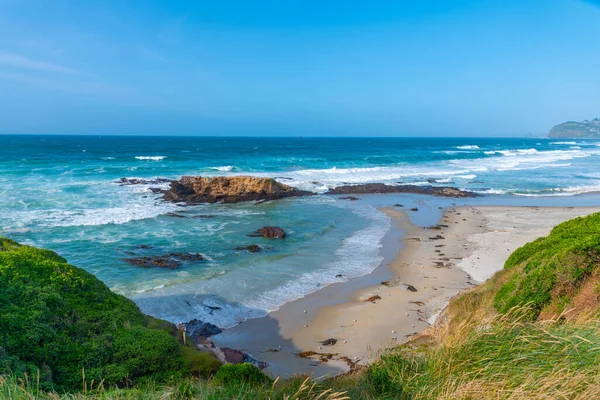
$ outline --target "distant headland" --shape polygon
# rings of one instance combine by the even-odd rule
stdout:
[[[600,138],[600,117],[592,120],[585,120],[581,122],[571,121],[566,122],[555,126],[549,131],[548,136],[550,138]]]

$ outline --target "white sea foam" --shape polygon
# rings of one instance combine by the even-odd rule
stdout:
[[[458,149],[465,150],[476,150],[480,149],[480,147],[476,145],[461,145],[463,146],[459,146],[455,147]]]
[[[457,178],[468,180],[471,180],[476,178],[478,176],[474,174],[468,174],[466,175],[456,175],[456,179]]]
[[[116,207],[78,210],[74,211],[58,210],[35,211],[25,212],[28,215],[23,215],[23,220],[37,221],[37,225],[51,227],[88,226],[111,224],[122,224],[137,220],[152,218],[174,211],[178,208],[175,205],[164,203],[161,204],[141,205],[129,205],[122,207]]]
[[[144,160],[159,161],[164,159],[168,157],[164,156],[136,156],[135,158],[138,160]]]
[[[577,142],[571,141],[561,141],[557,142],[552,142],[549,144],[554,145],[573,145],[577,144]]]
[[[210,169],[216,170],[222,172],[231,172],[235,167],[231,165],[226,165],[228,166],[224,166],[210,167]]]
[[[354,168],[307,169],[289,172],[285,172],[285,176],[291,178],[283,183],[302,189],[323,192],[329,188],[346,184],[356,184],[372,182],[381,182],[391,184],[403,183],[414,184],[416,179],[437,178],[449,177],[467,174],[478,171],[484,171],[486,167],[465,168],[428,165],[398,165],[397,166]],[[275,177],[280,174],[253,173],[254,176],[266,176]],[[403,182],[406,178],[410,181]]]
[[[534,148],[524,149],[510,149],[488,150],[482,153],[489,155],[497,155],[497,157],[484,157],[472,159],[458,159],[446,161],[431,162],[423,164],[400,164],[385,166],[347,168],[307,169],[286,172],[284,183],[304,190],[309,190],[321,193],[326,191],[330,188],[342,185],[376,182],[391,184],[418,184],[430,178],[452,179],[482,173],[504,172],[569,166],[565,161],[596,155],[600,155],[600,151],[594,147],[585,149],[553,150],[542,151]],[[280,176],[281,172],[276,173],[252,173],[249,175],[276,177]]]
[[[517,196],[530,197],[566,196],[571,196],[581,194],[600,192],[600,181],[592,185],[585,185],[573,186],[558,188],[534,190],[529,190],[525,191],[516,189],[511,190],[505,189],[489,189],[475,190],[475,192],[482,194],[490,194],[501,195],[508,194]]]

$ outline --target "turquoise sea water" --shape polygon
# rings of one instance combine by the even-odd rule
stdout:
[[[528,198],[530,203],[552,196],[560,204],[576,194],[600,191],[600,142],[538,139],[391,139],[120,137],[50,136],[0,136],[0,235],[55,250],[71,262],[99,276],[110,288],[135,300],[145,312],[177,322],[198,318],[228,327],[249,317],[261,316],[283,304],[332,283],[371,272],[381,261],[380,242],[391,226],[387,217],[375,208],[382,200],[350,202],[324,195],[259,204],[179,206],[164,202],[147,189],[158,185],[121,186],[118,182],[121,177],[158,178],[178,178],[183,175],[252,175],[273,177],[284,183],[319,193],[337,185],[373,182],[449,185],[480,192],[487,200]],[[187,264],[177,270],[139,269],[122,260],[133,255],[156,255],[179,251],[204,253],[206,260]],[[245,236],[263,225],[281,225],[289,234],[287,239],[270,241]],[[234,250],[238,246],[257,243],[266,246],[267,250],[257,254]],[[403,196],[394,196],[394,202],[402,202]],[[415,196],[405,196],[408,201],[415,201]],[[172,217],[173,212],[186,218]]]

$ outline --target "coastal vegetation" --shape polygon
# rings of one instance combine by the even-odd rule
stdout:
[[[109,330],[114,335],[123,330],[124,355],[133,343],[129,337],[144,328],[146,333],[134,335],[142,340],[155,334],[170,350],[168,356],[150,343],[136,348],[148,352],[149,365],[130,382],[121,380],[124,375],[97,375],[95,385],[85,385],[88,377],[75,379],[75,366],[79,367],[89,359],[75,351],[71,368],[67,357],[61,358],[72,378],[50,392],[38,384],[36,365],[43,377],[45,367],[34,356],[40,346],[37,331],[72,314],[59,313],[60,318],[54,318],[52,312],[63,310],[63,303],[43,291],[32,300],[20,299],[18,294],[10,298],[26,309],[20,311],[10,302],[0,303],[5,318],[5,308],[31,324],[32,333],[14,321],[10,331],[1,325],[3,351],[0,355],[0,398],[13,399],[48,398],[86,399],[436,399],[503,398],[507,399],[552,398],[587,399],[600,397],[600,279],[600,213],[561,223],[547,236],[521,247],[509,257],[504,268],[486,282],[454,298],[436,324],[404,344],[382,355],[377,362],[346,375],[320,382],[314,382],[304,377],[273,381],[248,364],[222,366],[213,378],[184,376],[187,372],[176,340],[163,329],[155,329],[161,322],[149,324],[133,304],[120,296],[110,299],[112,307],[95,304],[89,313],[100,319],[96,306],[106,310],[119,306],[120,310],[113,309],[102,324],[89,317],[82,319],[86,324],[99,323],[96,331]],[[6,289],[6,285],[26,286],[33,282],[31,290],[42,290],[44,281],[74,304],[88,303],[92,298],[80,291],[77,277],[94,278],[70,266],[54,253],[4,241],[0,250],[0,280],[3,299],[15,289]],[[23,343],[25,351],[17,354],[14,347],[6,347],[7,338]],[[157,364],[170,366],[168,377],[150,366]],[[110,365],[123,363],[123,371],[130,367],[130,359],[116,358]],[[105,296],[111,296],[99,282],[93,284]],[[82,334],[72,327],[68,334]],[[49,275],[43,271],[48,269],[56,272]]]
[[[9,372],[18,377],[28,376],[35,380],[40,389],[66,391],[82,388],[82,381],[92,385],[131,386],[149,379],[159,381],[191,375],[192,371],[209,375],[215,372],[219,365],[216,359],[178,342],[177,336],[181,334],[172,324],[144,315],[132,301],[111,291],[105,284],[84,270],[70,265],[54,252],[21,245],[8,239],[0,238],[0,375]]]

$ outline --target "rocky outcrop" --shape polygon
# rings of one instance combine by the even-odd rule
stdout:
[[[124,259],[128,264],[142,268],[152,268],[156,267],[168,269],[176,269],[182,266],[185,261],[200,261],[205,258],[199,253],[168,253],[170,254],[155,256],[147,256],[128,258]]]
[[[185,327],[187,335],[193,339],[195,343],[202,340],[218,334],[223,331],[217,326],[213,324],[196,319],[194,319],[187,323]]]
[[[264,178],[244,176],[222,177],[200,177],[184,176],[178,181],[171,182],[170,189],[163,191],[163,198],[168,201],[191,204],[206,203],[236,203],[250,201],[267,201],[293,197],[312,195],[315,193],[299,190],[278,182],[271,178]]]
[[[326,194],[334,195],[351,194],[375,194],[398,193],[402,193],[421,194],[444,197],[475,197],[480,196],[473,192],[462,190],[454,187],[442,186],[428,186],[406,185],[391,185],[379,183],[369,183],[371,184],[350,185],[337,187],[329,190]]]
[[[262,237],[272,239],[276,238],[278,239],[282,239],[286,237],[286,233],[283,229],[279,227],[265,226],[247,236],[254,237]]]
[[[216,335],[222,332],[220,328],[212,324],[195,319],[185,324],[186,334],[192,339],[196,346],[201,351],[211,352],[220,362],[225,363],[239,364],[247,362],[252,364],[261,369],[268,368],[268,363],[257,360],[248,354],[235,349],[224,347],[217,347],[209,337]]]

